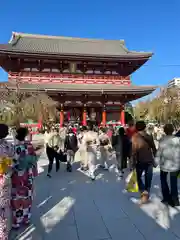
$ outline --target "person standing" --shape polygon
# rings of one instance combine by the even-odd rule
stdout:
[[[156,153],[156,149],[153,138],[152,136],[147,134],[146,131],[146,125],[144,121],[138,121],[136,124],[136,128],[137,132],[132,137],[132,168],[135,168],[137,173],[137,178],[139,190],[141,194],[141,202],[142,204],[147,202],[149,198],[149,194],[150,192],[153,173],[154,159]],[[143,172],[145,173],[144,178],[145,176],[145,184],[142,180],[142,176]]]
[[[12,227],[16,229],[25,224],[29,224],[31,217],[31,211],[32,203],[33,199],[34,179],[37,175],[37,156],[34,149],[32,144],[28,141],[25,141],[25,139],[28,134],[28,128],[19,128],[17,131],[15,149],[14,161],[14,165],[12,175],[12,193],[11,197],[12,217]]]
[[[66,136],[64,146],[65,151],[67,154],[67,170],[68,172],[72,172],[72,165],[74,161],[75,154],[78,148],[78,142],[77,137],[72,128],[69,128],[68,133]]]
[[[12,159],[14,155],[14,148],[12,144],[8,143],[5,139],[8,135],[8,126],[4,124],[0,124],[0,196],[0,239],[3,240],[7,240],[11,227],[11,208],[10,204],[11,196],[11,187],[12,189],[11,179]]]
[[[177,183],[178,179],[177,179],[180,169],[180,138],[176,136],[173,135],[174,129],[172,124],[166,124],[164,127],[164,131],[166,135],[162,139],[159,144],[159,147],[157,151],[155,160],[156,164],[160,166],[160,171],[161,189],[163,198],[162,201],[163,203],[171,205],[172,207],[177,206],[179,206],[180,204],[178,196],[178,188]],[[170,177],[170,190],[169,188],[167,180],[168,174]]]
[[[54,129],[54,130],[48,139],[48,141],[46,145],[46,151],[49,162],[48,169],[47,177],[51,178],[51,173],[54,161],[55,158],[56,164],[56,172],[58,172],[60,168],[60,154],[58,153],[60,145],[61,140],[59,134],[59,129]]]

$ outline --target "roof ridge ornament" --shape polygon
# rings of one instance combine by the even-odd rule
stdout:
[[[96,38],[85,38],[77,37],[61,36],[52,35],[42,34],[34,34],[18,32],[12,32],[12,36],[10,41],[14,39],[16,37],[21,36],[19,37],[35,38],[52,39],[70,40],[73,41],[71,40],[82,41],[96,41],[94,42],[102,41],[119,42],[123,45],[125,44],[125,40],[123,39],[117,39],[119,40],[114,39],[110,39]]]

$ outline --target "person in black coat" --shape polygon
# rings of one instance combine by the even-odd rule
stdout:
[[[69,128],[68,134],[66,136],[64,146],[65,151],[67,154],[67,171],[71,172],[72,170],[72,164],[74,161],[75,154],[78,148],[78,142],[76,134],[74,133],[72,128]]]
[[[130,159],[131,151],[131,142],[129,138],[125,133],[125,131],[123,127],[121,127],[118,132],[118,135],[112,137],[112,145],[114,148],[116,152],[116,155],[117,165],[120,177],[123,177],[124,169],[128,168],[127,167],[127,161],[129,157]]]

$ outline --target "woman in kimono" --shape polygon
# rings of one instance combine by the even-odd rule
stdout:
[[[10,232],[11,226],[11,212],[10,208],[11,190],[11,176],[12,170],[11,172],[12,166],[12,158],[14,154],[14,148],[12,144],[8,143],[5,139],[8,134],[8,126],[4,124],[0,124],[0,240],[8,240],[9,230]]]
[[[82,171],[86,171],[88,168],[87,162],[86,149],[87,149],[85,144],[83,144],[83,138],[87,131],[87,130],[86,126],[82,126],[81,129],[81,131],[78,135],[78,145],[79,149],[78,152],[79,150],[80,163],[81,169]]]
[[[104,169],[104,170],[108,170],[109,169],[109,165],[110,153],[112,149],[111,142],[109,137],[106,132],[107,132],[105,128],[101,128],[100,131],[99,138],[100,144],[100,148],[101,162],[100,167]]]
[[[29,131],[25,128],[19,128],[17,131],[15,149],[15,154],[14,159],[15,162],[13,170],[12,179],[12,197],[11,201],[12,207],[12,228],[19,228],[23,224],[29,224],[31,216],[31,210],[33,198],[33,181],[37,174],[37,157],[33,147],[31,143],[25,140],[25,139]]]
[[[92,126],[91,124],[88,128],[88,130],[84,135],[83,140],[82,138],[82,143],[86,149],[86,154],[85,154],[87,159],[86,160],[88,167],[89,171],[89,175],[92,180],[95,180],[95,173],[97,162],[97,150],[99,146],[99,140],[97,132],[94,131]]]

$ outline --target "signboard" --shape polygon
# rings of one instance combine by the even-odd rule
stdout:
[[[111,106],[106,106],[106,111],[120,111],[120,105],[113,105]]]

